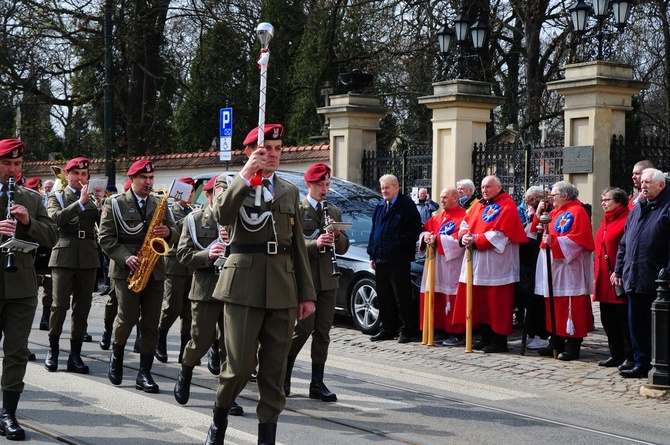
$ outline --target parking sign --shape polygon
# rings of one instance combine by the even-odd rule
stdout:
[[[233,108],[221,108],[220,111],[220,137],[232,137]]]

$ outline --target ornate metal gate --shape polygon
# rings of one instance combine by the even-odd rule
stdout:
[[[393,174],[399,179],[401,192],[407,195],[411,194],[412,187],[427,187],[430,191],[431,183],[431,177],[432,149],[420,147],[406,149],[401,152],[395,151],[390,151],[386,153],[366,149],[363,153],[362,167],[363,171],[363,185],[380,192],[379,179],[383,174]]]

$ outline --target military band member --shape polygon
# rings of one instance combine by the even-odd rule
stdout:
[[[17,252],[12,252],[17,271],[9,272],[5,270],[9,253],[4,252],[0,253],[0,325],[4,335],[1,385],[3,393],[3,406],[0,415],[0,434],[10,440],[24,440],[25,432],[17,421],[15,415],[20,396],[24,388],[24,379],[28,357],[28,340],[36,310],[38,291],[32,253]],[[48,247],[53,247],[58,239],[58,230],[54,221],[49,217],[39,194],[19,186],[14,187],[14,204],[9,210],[11,218],[7,219],[8,213],[8,201],[7,190],[9,178],[16,178],[21,171],[25,147],[21,141],[16,139],[0,140],[0,234],[4,243],[9,237],[38,243]]]
[[[131,187],[127,192],[110,198],[106,201],[101,218],[100,233],[100,242],[101,246],[110,259],[109,273],[118,301],[118,313],[115,320],[113,351],[111,355],[108,376],[113,385],[122,384],[124,347],[133,328],[138,321],[141,339],[139,347],[140,353],[140,367],[135,387],[149,393],[155,393],[160,390],[150,374],[158,337],[158,326],[164,289],[165,265],[164,261],[157,261],[146,286],[139,294],[129,290],[127,280],[131,271],[137,271],[141,265],[141,260],[138,255],[160,200],[149,194],[154,184],[154,164],[149,160],[144,159],[135,162],[129,169],[127,175],[131,180]],[[165,210],[162,221],[158,222],[150,236],[162,238],[168,243],[175,243],[179,236],[170,211]]]
[[[181,339],[178,363],[182,363],[183,350],[190,339],[191,319],[191,310],[189,300],[189,293],[193,271],[179,262],[176,255],[176,244],[171,246],[165,259],[166,267],[165,292],[159,326],[159,339],[155,354],[156,359],[164,363],[168,361],[167,348],[167,336],[170,329],[179,316],[181,319]],[[175,200],[171,208],[178,232],[182,232],[182,225],[185,217],[193,211],[189,203],[193,193],[185,200]],[[195,182],[191,177],[178,178],[178,181],[193,186]]]
[[[193,281],[189,296],[192,315],[191,338],[185,349],[182,364],[174,390],[174,395],[177,402],[183,405],[189,401],[193,369],[206,352],[215,339],[218,325],[219,337],[218,345],[223,349],[223,300],[214,298],[213,294],[219,275],[219,267],[214,264],[220,258],[224,256],[228,239],[227,231],[218,225],[212,215],[212,204],[215,193],[222,193],[227,187],[225,176],[221,175],[219,179],[214,175],[203,188],[208,203],[200,209],[188,215],[184,220],[181,236],[177,252],[177,257],[181,263],[194,269]],[[229,415],[243,415],[243,408],[234,402]],[[225,358],[225,350],[216,352]]]
[[[290,382],[293,366],[298,354],[308,338],[312,336],[311,350],[312,368],[312,376],[309,391],[309,397],[327,402],[337,401],[337,396],[329,390],[323,382],[324,371],[330,340],[329,333],[334,319],[337,290],[339,286],[339,278],[333,276],[332,249],[338,254],[345,254],[349,247],[349,239],[344,231],[335,230],[330,234],[323,229],[330,222],[342,222],[341,210],[325,200],[330,187],[331,170],[326,164],[318,163],[309,168],[306,172],[304,178],[308,188],[308,195],[302,201],[301,205],[304,236],[311,269],[311,275],[317,297],[314,316],[307,317],[296,324],[287,361],[287,368],[284,384],[285,396],[290,395]],[[328,221],[326,221],[324,205],[327,205]]]
[[[99,189],[95,191],[96,197],[91,197],[88,190],[89,170],[89,160],[83,157],[78,157],[70,160],[65,166],[67,186],[63,189],[49,194],[47,212],[59,227],[59,239],[51,254],[49,262],[53,285],[53,298],[49,326],[49,346],[45,360],[45,368],[52,373],[58,369],[59,342],[68,309],[72,306],[70,352],[67,363],[67,371],[85,374],[89,373],[89,368],[81,359],[82,342],[87,330],[87,321],[92,301],[92,294],[100,264],[95,228],[99,218],[99,204],[94,200],[104,198],[104,190]]]
[[[244,140],[245,150],[248,160],[225,192],[215,198],[213,212],[216,221],[227,228],[230,239],[230,254],[225,263],[213,296],[224,300],[224,314],[226,361],[222,364],[214,412],[206,443],[222,445],[228,422],[228,413],[234,401],[246,384],[254,369],[258,351],[258,369],[257,384],[260,396],[257,408],[258,426],[258,443],[274,445],[278,418],[285,405],[285,395],[282,389],[288,353],[296,319],[301,320],[313,313],[315,296],[303,236],[299,192],[296,186],[273,174],[279,166],[282,143],[283,127],[279,124],[266,124],[264,128],[265,146],[257,147],[258,128],[251,131]],[[250,186],[250,180],[261,169],[264,181],[260,209],[255,206],[255,189]]]

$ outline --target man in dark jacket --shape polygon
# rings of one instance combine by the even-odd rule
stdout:
[[[646,378],[651,368],[651,305],[655,298],[656,280],[661,269],[668,268],[670,245],[670,193],[666,185],[664,172],[649,167],[642,172],[641,186],[643,197],[631,211],[626,222],[624,235],[619,245],[613,284],[623,285],[628,297],[629,307],[628,318],[635,361],[635,366],[631,369],[620,368],[620,376],[627,378]]]
[[[381,329],[379,333],[371,337],[372,342],[394,339],[400,329],[399,343],[406,343],[419,338],[418,313],[418,302],[412,298],[411,285],[410,266],[415,257],[416,243],[422,230],[421,218],[415,204],[409,197],[399,194],[399,181],[394,175],[385,175],[380,178],[380,185],[383,199],[374,210],[372,220],[372,228],[367,249],[370,259],[370,265],[376,272],[377,293],[379,301],[379,315],[381,323]]]

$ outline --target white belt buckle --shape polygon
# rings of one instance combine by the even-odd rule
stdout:
[[[86,237],[86,232],[82,230],[79,230],[78,233],[78,238],[81,239],[85,239]]]
[[[267,245],[267,254],[269,255],[273,255],[277,254],[278,251],[276,242],[268,242]]]

